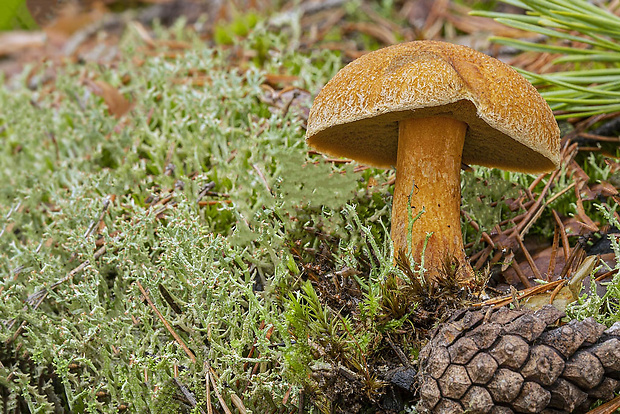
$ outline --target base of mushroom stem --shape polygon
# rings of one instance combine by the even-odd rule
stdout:
[[[443,263],[431,263],[425,262],[424,265],[425,270],[424,274],[424,278],[427,285],[446,286],[457,286],[461,287],[472,286],[475,280],[475,272],[469,263],[466,259],[460,260],[455,256],[445,259]],[[401,262],[409,263],[409,261],[403,261],[402,259],[406,254],[404,250],[399,251]],[[420,266],[420,260],[417,260],[416,266]]]

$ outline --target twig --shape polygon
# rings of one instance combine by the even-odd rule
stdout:
[[[560,238],[559,233],[559,228],[556,226],[554,230],[554,234],[552,246],[551,255],[549,262],[548,269],[546,275],[546,279],[548,282],[550,277],[554,272],[556,264],[557,253],[559,248],[559,240]]]
[[[294,101],[300,94],[301,93],[297,90],[294,90],[292,96],[285,105],[282,109],[282,118],[286,117],[290,109],[291,105]]]
[[[223,199],[225,200],[203,200],[198,202],[198,204],[200,207],[213,205],[222,204],[228,204],[232,203],[232,201],[228,199]]]
[[[385,336],[386,340],[401,362],[405,367],[410,368],[411,364],[409,360],[404,353],[400,348],[396,346],[389,336]]]
[[[525,218],[521,222],[515,229],[516,233],[517,232],[523,237],[534,223],[538,217],[536,214],[541,206],[543,198],[544,198],[556,176],[558,172],[558,169],[551,174],[548,181],[536,200],[534,204],[527,213]]]
[[[22,204],[21,200],[20,202],[18,202],[16,206],[11,208],[5,217],[5,220],[8,221],[13,213],[18,210],[21,211]],[[8,223],[10,224],[5,224],[5,225],[0,232],[0,238],[4,234],[7,229],[8,228],[12,227],[13,223]]]
[[[215,379],[217,376],[212,368],[208,362],[205,362],[205,364],[210,373],[208,376],[210,380],[217,397],[225,413],[226,414],[232,414],[228,407],[227,406],[225,401],[219,391],[216,384]]]
[[[480,227],[479,226],[469,214],[465,211],[461,209],[460,211],[461,215],[467,219],[469,223],[474,229],[476,232],[480,231]],[[485,232],[483,231],[481,234],[481,238],[494,249],[495,249],[495,245],[493,241],[489,235]]]
[[[304,413],[305,405],[305,394],[303,390],[301,390],[299,394],[299,403],[298,414],[302,414]]]
[[[578,244],[574,246],[571,252],[569,257],[566,261],[564,266],[560,274],[560,278],[565,278],[568,273],[569,270],[577,257],[581,255],[585,254],[581,244],[579,242]]]
[[[169,176],[174,172],[174,166],[172,163],[172,158],[174,154],[174,150],[176,149],[176,143],[172,141],[167,152],[166,158],[164,164],[165,172],[164,170],[164,175]]]
[[[503,257],[504,253],[502,250],[498,250],[494,255],[489,261],[489,266],[493,266],[500,261],[501,258]]]
[[[102,222],[108,210],[109,206],[115,199],[115,195],[112,195],[105,198],[103,205],[102,210],[97,220],[93,220],[87,230],[83,236],[84,238],[88,238],[99,224]]]
[[[555,288],[558,285],[566,281],[560,280],[556,280],[548,283],[527,288],[516,292],[517,299],[521,300],[527,297],[537,294],[543,293],[550,290]],[[486,301],[471,305],[474,307],[479,307],[491,305],[494,306],[503,306],[509,303],[513,300],[513,295],[506,295],[501,297],[490,299]]]
[[[533,195],[534,188],[538,185],[547,174],[543,173],[538,176],[530,185],[526,190],[526,193],[530,199],[530,200],[535,201],[535,197]]]
[[[534,261],[529,252],[523,243],[521,237],[516,237],[517,241],[518,242],[520,247],[523,252],[528,263],[533,272],[535,277],[540,280],[542,280],[542,276],[537,266]]]
[[[174,338],[180,345],[192,361],[194,363],[196,362],[196,358],[192,351],[190,350],[180,336],[173,330],[171,326],[155,306],[148,294],[141,284],[139,280],[136,283],[149,305],[153,310],[164,325]]]
[[[59,285],[67,281],[90,265],[90,260],[87,260],[81,264],[77,267],[68,273],[66,277],[56,282],[50,286],[47,290],[50,290],[55,288]],[[93,259],[97,259],[107,252],[106,246],[103,246],[97,250],[93,255]]]
[[[174,382],[181,391],[187,400],[190,405],[193,409],[197,408],[198,403],[193,393],[178,380],[177,377],[173,377]],[[202,408],[198,407],[201,413],[206,414],[204,410]]]
[[[245,407],[241,398],[234,393],[232,393],[231,395],[230,393],[230,398],[233,404],[237,409],[239,413],[240,414],[247,414],[247,411]]]
[[[591,140],[602,141],[607,142],[620,143],[620,139],[617,137],[613,137],[600,135],[589,133],[582,132],[576,135],[580,136],[579,137]]]
[[[290,396],[290,394],[292,390],[292,385],[290,385],[288,389],[285,393],[282,400],[282,404],[283,406],[286,405]]]
[[[213,414],[212,402],[211,401],[210,380],[210,373],[208,369],[208,364],[205,363],[206,372],[205,376],[206,382],[206,389],[207,409],[207,414]]]
[[[567,260],[570,254],[570,248],[567,234],[566,233],[565,228],[559,216],[556,211],[552,208],[552,213],[560,231],[560,235],[562,240],[562,244],[564,253],[564,259]]]
[[[250,377],[247,383],[243,392],[244,394],[248,388],[251,383],[251,378],[257,373],[259,366],[259,362],[256,362],[250,374]],[[272,325],[268,330],[266,334],[266,339],[269,340],[275,328],[276,327]],[[251,347],[251,352],[255,350],[255,345],[253,345],[252,349]],[[262,322],[262,326],[261,329],[265,328],[264,327],[264,322]],[[248,354],[248,358],[252,357]],[[244,364],[244,368],[245,370],[245,366]]]
[[[481,269],[484,264],[493,250],[492,246],[488,245],[482,252],[482,253],[475,263],[474,268],[477,270]]]
[[[572,188],[574,187],[576,183],[574,182],[572,182],[572,183],[554,195],[548,200],[545,203],[545,207],[547,206],[563,195],[567,192]]]
[[[600,275],[595,278],[595,281],[599,282],[608,278],[609,277],[613,276],[614,274],[618,272],[618,269],[613,269]]]
[[[561,279],[562,281],[562,283],[558,284],[552,292],[550,296],[549,303],[549,304],[553,304],[553,302],[555,299],[555,298],[560,291],[565,284],[566,286],[566,279]]]
[[[470,263],[471,263],[477,260],[484,252],[484,250],[479,250],[478,252],[471,256],[469,258]],[[466,249],[474,245],[474,242],[471,242],[464,246]]]
[[[530,282],[523,272],[518,263],[514,258],[511,264],[511,265],[517,274],[517,275],[526,288],[532,287],[531,283]]]
[[[575,191],[576,198],[577,216],[581,219],[581,224],[589,230],[594,232],[598,232],[599,228],[587,215],[584,210],[583,203],[579,189],[577,186],[574,187]]]
[[[257,340],[255,340],[248,354],[247,358],[252,358],[254,353],[256,349],[256,346]],[[263,330],[265,326],[265,324],[264,320],[260,322],[259,329],[259,330]],[[248,364],[249,366],[249,361],[246,361],[243,366],[243,370],[247,369]]]
[[[588,414],[611,414],[615,413],[618,408],[620,408],[620,396],[618,396],[613,399],[602,405],[588,412]]]

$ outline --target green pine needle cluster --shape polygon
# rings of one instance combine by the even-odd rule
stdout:
[[[540,74],[524,71],[520,71],[537,86],[554,111],[560,111],[556,118],[582,117],[620,111],[620,18],[603,8],[584,0],[502,0],[502,2],[525,10],[526,14],[501,13],[489,11],[473,11],[473,15],[490,17],[505,25],[532,33],[540,34],[541,38],[530,41],[504,37],[491,37],[492,41],[526,51],[551,54],[554,58],[553,63],[566,69],[552,73]]]

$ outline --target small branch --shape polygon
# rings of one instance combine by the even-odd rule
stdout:
[[[529,252],[523,243],[521,237],[517,237],[517,243],[518,241],[520,247],[524,254],[529,265],[533,272],[536,279],[543,280],[540,272]]]
[[[474,229],[476,232],[480,231],[480,227],[479,226],[469,214],[465,211],[461,209],[460,211],[461,215],[465,218]],[[494,249],[496,248],[495,244],[491,238],[487,233],[483,231],[481,234],[481,238]]]
[[[228,407],[227,406],[225,401],[219,391],[217,385],[214,378],[218,377],[212,368],[208,363],[209,362],[205,362],[206,367],[208,371],[207,375],[210,380],[217,397],[225,413],[226,414],[232,414]]]
[[[405,367],[410,368],[411,364],[409,360],[404,353],[400,348],[396,346],[389,336],[385,336],[386,340],[401,362]]]
[[[208,365],[205,365],[206,372],[205,376],[206,382],[206,389],[207,409],[207,414],[213,414],[213,411],[211,399],[210,380],[210,373],[208,369]]]
[[[590,231],[597,232],[599,231],[599,227],[589,218],[585,212],[584,208],[583,203],[579,189],[577,186],[574,187],[576,198],[577,215],[581,221],[581,224],[585,227]]]
[[[620,409],[620,396],[618,396],[606,403],[588,412],[588,414],[614,414],[619,407]]]
[[[558,169],[551,174],[548,181],[536,200],[534,204],[527,213],[526,216],[516,228],[516,232],[521,234],[521,236],[525,235],[529,229],[534,223],[539,216],[536,214],[541,206],[543,199],[546,195],[558,172]]]
[[[527,297],[543,293],[556,288],[560,284],[565,283],[565,280],[556,280],[548,283],[527,288],[516,292],[515,296],[519,301]],[[500,307],[510,303],[513,301],[513,295],[511,294],[500,297],[491,299],[486,301],[472,305],[473,307],[492,306]]]
[[[551,255],[546,276],[546,281],[549,281],[551,276],[554,272],[556,264],[557,253],[559,248],[559,241],[560,237],[559,233],[560,233],[559,229],[556,225],[554,232],[553,242],[552,245]]]
[[[181,391],[185,397],[192,408],[194,409],[196,408],[198,404],[196,399],[194,395],[189,390],[186,386],[181,383],[176,377],[172,377],[174,382]],[[200,413],[205,414],[206,414],[204,410],[200,408],[199,407]]]
[[[517,274],[517,275],[526,288],[528,288],[532,287],[531,283],[530,282],[523,272],[518,263],[514,258],[511,264],[511,265]]]
[[[245,393],[250,385],[252,376],[256,375],[258,371],[260,362],[256,362],[250,374],[250,377],[244,389],[243,393]],[[268,330],[266,334],[266,340],[270,340],[272,334],[275,328],[276,327],[272,325]],[[255,345],[253,345],[251,349],[251,352],[255,350]],[[261,329],[265,328],[264,327],[264,322],[261,323]],[[251,355],[247,356],[251,358]],[[244,364],[244,368],[245,370],[245,366]]]
[[[550,296],[549,303],[549,304],[553,304],[555,298],[562,288],[566,283],[566,279],[562,279],[562,283],[558,284],[552,292]]]
[[[481,255],[478,258],[474,266],[475,270],[480,270],[490,255],[493,249],[493,247],[489,245],[483,250]]]
[[[570,247],[567,234],[566,233],[565,228],[557,212],[553,209],[552,208],[552,213],[560,231],[560,233],[564,255],[564,259],[567,260],[570,254]]]
[[[105,198],[103,204],[102,210],[97,220],[93,220],[87,230],[83,236],[85,239],[88,238],[104,219],[105,215],[107,212],[110,205],[115,199],[115,195],[110,195]]]
[[[163,316],[155,306],[148,294],[141,284],[139,280],[136,283],[149,305],[153,310],[161,321],[177,342],[183,349],[192,361],[194,363],[196,362],[196,358],[192,351],[190,350],[180,336],[173,330],[171,325],[167,322]]]

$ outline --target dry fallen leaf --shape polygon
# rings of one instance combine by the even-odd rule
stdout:
[[[59,11],[58,16],[48,25],[44,29],[49,36],[58,39],[65,39],[82,29],[102,19],[106,11],[102,3],[98,2],[94,3],[90,10],[84,11],[74,3],[70,2]]]
[[[573,295],[567,286],[562,286],[558,292],[546,292],[528,297],[523,301],[522,305],[527,308],[537,310],[550,303],[554,305],[559,310],[563,312],[565,311],[568,304],[575,301]],[[553,301],[550,300],[553,294]]]
[[[92,92],[101,97],[102,97],[110,113],[117,118],[119,118],[126,114],[131,108],[131,103],[113,86],[103,81],[99,80],[96,81],[88,80],[86,82]]]
[[[45,33],[41,32],[12,31],[0,34],[0,56],[3,56],[20,52],[25,50],[44,46],[46,37]]]

